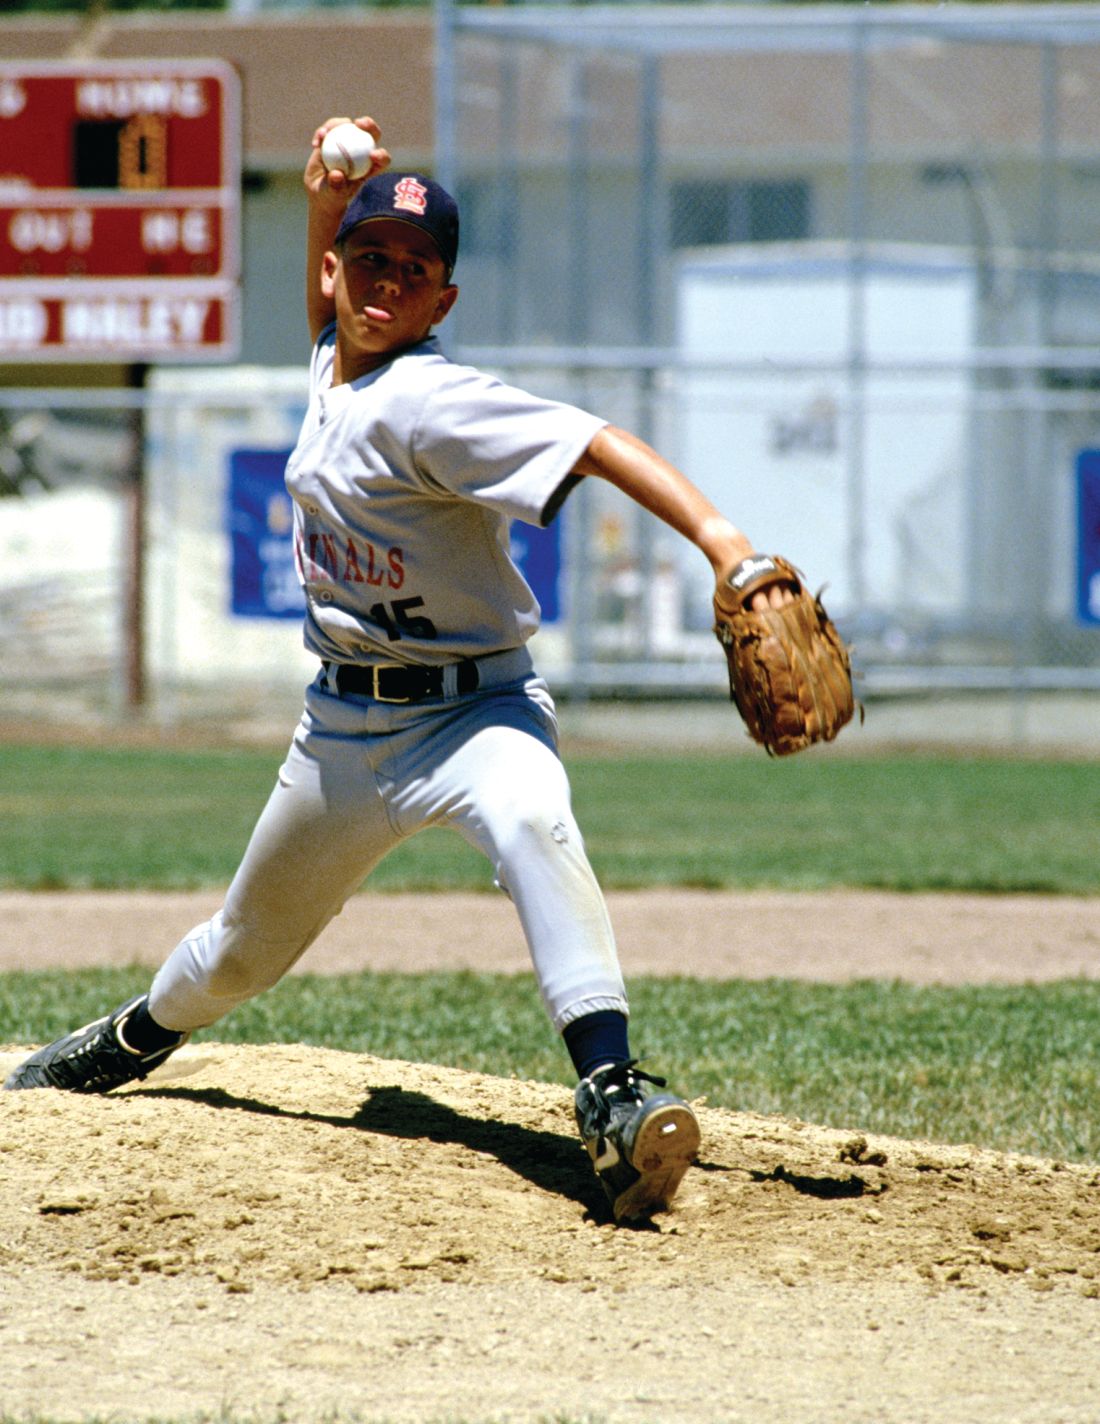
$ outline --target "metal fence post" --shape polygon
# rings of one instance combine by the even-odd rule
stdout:
[[[638,338],[643,347],[652,348],[656,341],[656,287],[664,227],[663,178],[660,161],[659,124],[660,98],[660,65],[656,56],[646,55],[640,65],[638,180],[639,198],[636,289],[638,308]],[[657,573],[655,517],[639,508],[636,519],[639,570],[642,578],[641,606],[643,610],[642,651],[647,660],[653,652],[654,600]],[[656,441],[653,405],[655,397],[655,370],[647,360],[639,373],[638,435],[651,445]]]
[[[847,464],[848,561],[852,603],[865,612],[866,594],[865,563],[865,485],[866,403],[867,147],[868,100],[867,32],[865,23],[856,23],[851,57],[849,215],[848,393],[849,429]]]
[[[566,218],[568,238],[566,258],[572,299],[567,305],[566,340],[573,349],[581,349],[590,338],[589,327],[590,250],[588,219],[589,94],[586,55],[573,51],[569,57]],[[594,632],[597,603],[593,574],[595,565],[591,489],[584,480],[570,503],[572,515],[568,556],[570,598],[568,635],[574,672],[574,693],[579,699],[588,697],[594,665]],[[587,406],[587,369],[574,367],[571,374],[577,404]]]
[[[457,117],[456,94],[456,35],[457,29],[456,0],[434,0],[435,14],[435,80],[434,91],[435,113],[435,176],[445,189],[454,193],[457,181],[457,154],[456,135]]]

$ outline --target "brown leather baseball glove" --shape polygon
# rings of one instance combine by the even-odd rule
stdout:
[[[754,555],[741,561],[719,584],[714,597],[715,631],[727,657],[731,695],[752,738],[776,756],[791,754],[815,742],[832,740],[852,717],[855,707],[848,650],[817,596],[809,594],[800,571],[781,557]],[[751,607],[754,595],[777,584],[790,588],[792,600],[759,612]]]

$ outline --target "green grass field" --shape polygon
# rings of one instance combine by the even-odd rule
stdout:
[[[987,760],[941,757],[843,759],[812,756],[790,759],[655,756],[581,759],[570,765],[575,804],[595,869],[608,888],[661,884],[802,889],[841,886],[1010,893],[1100,894],[1100,762]],[[0,888],[185,888],[228,883],[274,779],[280,758],[270,753],[0,746]],[[489,867],[457,835],[432,831],[399,848],[378,868],[370,884],[379,890],[490,889]]]
[[[767,760],[657,757],[582,759],[571,768],[577,809],[597,871],[608,887],[671,884],[799,889],[840,886],[1100,895],[1100,764],[935,757]],[[631,979],[639,1052],[712,1105],[794,1115],[828,1124],[1084,1160],[1100,1160],[1100,985],[1081,981],[1017,988],[919,988],[898,984],[824,985]],[[263,753],[0,747],[0,885],[10,888],[181,887],[227,883],[277,769],[278,757]],[[291,978],[209,1031],[211,1037],[250,1042],[299,1041],[550,1081],[569,1081],[563,1052],[544,1019],[531,978],[437,975]],[[44,1042],[145,986],[144,973],[0,974],[0,1040]],[[370,882],[376,889],[490,888],[489,869],[455,835],[426,833],[392,855]]]

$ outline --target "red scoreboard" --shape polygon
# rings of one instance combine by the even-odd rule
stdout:
[[[0,362],[149,362],[233,358],[239,351],[240,91],[237,71],[220,61],[0,63]]]

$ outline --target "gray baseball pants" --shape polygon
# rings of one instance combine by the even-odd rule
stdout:
[[[150,994],[150,1012],[163,1026],[184,1031],[208,1025],[281,979],[387,853],[426,826],[450,827],[482,851],[517,908],[544,1003],[555,1029],[599,1009],[628,1010],[609,916],[573,816],[567,777],[557,753],[557,724],[550,693],[522,649],[481,660],[479,690],[426,703],[399,706],[330,692],[323,671],[307,691],[304,711],[277,781],[220,910],[182,939],[155,977]]]

